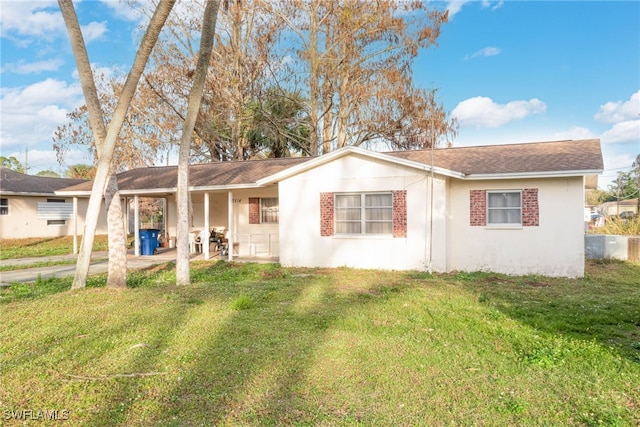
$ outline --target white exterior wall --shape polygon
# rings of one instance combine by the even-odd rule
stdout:
[[[233,221],[235,225],[234,234],[234,255],[243,256],[252,256],[275,257],[279,255],[280,248],[279,239],[279,230],[284,224],[281,214],[282,197],[279,198],[280,208],[279,224],[249,224],[249,198],[278,198],[278,190],[276,186],[272,186],[267,188],[260,188],[245,190],[239,190],[233,191]]]
[[[342,266],[396,270],[429,269],[428,207],[429,176],[427,172],[355,155],[349,155],[286,179],[279,183],[280,203],[280,264],[287,266],[336,267]],[[394,238],[390,236],[320,236],[320,192],[345,193],[350,192],[399,191],[407,190],[407,238]],[[446,247],[446,181],[436,178],[436,206],[434,218],[434,248]],[[432,261],[434,270],[444,270],[446,265],[445,250],[436,250]]]
[[[473,271],[490,271],[515,275],[538,274],[552,276],[580,277],[584,275],[584,223],[583,219],[584,197],[582,176],[573,178],[485,181],[469,181],[451,180],[450,191],[450,232],[449,261],[448,270]],[[526,188],[538,188],[539,226],[520,227],[514,229],[485,226],[470,226],[470,190],[516,190]]]
[[[3,198],[7,198],[9,202],[9,215],[0,215],[0,239],[73,236],[74,224],[74,219],[67,219],[65,225],[47,225],[47,220],[38,218],[37,203],[46,203],[48,199],[64,199],[66,203],[73,203],[73,199],[66,197],[50,196],[44,197],[22,196],[2,195]],[[79,236],[83,235],[88,199],[78,199],[78,219],[77,232]],[[98,235],[107,235],[106,211],[103,203],[96,231]]]

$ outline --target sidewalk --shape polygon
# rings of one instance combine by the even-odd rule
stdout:
[[[0,260],[0,266],[15,265],[26,265],[69,260],[69,264],[53,265],[42,267],[22,269],[7,271],[0,271],[0,286],[8,286],[13,283],[18,282],[35,282],[39,277],[42,279],[53,277],[62,277],[73,276],[75,272],[77,255],[69,254],[70,255],[51,256]],[[127,267],[129,271],[138,269],[142,269],[172,261],[175,261],[177,253],[176,249],[165,249],[159,248],[158,253],[154,255],[140,256],[136,257],[131,250],[128,252],[127,261]],[[108,268],[108,251],[101,251],[92,253],[92,260],[89,272],[90,275],[106,273]],[[202,254],[196,254],[191,257],[191,260],[198,259],[202,259]]]

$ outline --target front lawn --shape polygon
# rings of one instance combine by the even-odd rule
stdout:
[[[32,257],[42,257],[71,254],[73,251],[73,236],[63,236],[61,237],[35,238],[11,239],[4,239],[0,240],[0,260],[10,259]],[[108,249],[108,239],[106,235],[97,235],[94,240],[93,251],[104,251]],[[78,245],[80,245],[81,236],[78,239]]]
[[[223,262],[194,264],[191,287],[175,287],[173,264],[130,275],[131,290],[115,291],[104,289],[104,276],[93,278],[89,289],[67,292],[71,279],[56,279],[0,290],[0,406],[4,424],[22,424],[15,418],[52,414],[67,418],[65,425],[179,426],[202,425],[589,425],[631,426],[640,424],[640,264],[616,262],[589,263],[587,278],[577,280],[506,276],[486,273],[435,275],[418,272],[388,272],[345,269],[290,269],[271,264],[237,264]]]

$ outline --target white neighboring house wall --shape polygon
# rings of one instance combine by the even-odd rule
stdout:
[[[450,226],[450,238],[448,270],[471,271],[489,271],[517,275],[538,274],[550,276],[579,277],[584,276],[584,265],[583,178],[579,177],[519,180],[464,181],[451,179]],[[470,225],[470,190],[520,190],[528,188],[537,189],[539,213],[539,226],[508,227]]]
[[[38,209],[38,204],[48,204],[55,208],[60,202],[47,203],[47,200],[64,200],[65,204],[73,205],[73,198],[56,196],[8,195],[4,193],[1,197],[8,200],[8,215],[0,215],[0,239],[73,236],[74,224],[73,218],[62,218],[66,215],[55,215],[56,208],[48,214],[43,213],[48,209]],[[77,229],[78,235],[82,235],[84,228],[84,220],[88,202],[88,199],[78,199],[78,220]],[[96,234],[107,234],[106,221],[106,212],[103,206],[99,219]],[[64,224],[58,224],[59,220],[64,220]]]
[[[352,154],[279,181],[280,207],[280,263],[286,266],[337,267],[341,266],[395,270],[426,270],[429,266],[429,208],[430,175],[426,171]],[[349,193],[402,191],[406,189],[407,216],[406,237],[366,235],[343,235],[321,236],[321,218],[320,193]],[[436,177],[435,189],[434,240],[433,270],[444,270],[446,264],[445,253],[440,249],[446,246],[446,180]]]

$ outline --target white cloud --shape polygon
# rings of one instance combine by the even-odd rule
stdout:
[[[23,37],[31,37],[35,36],[49,40],[64,32],[65,28],[62,16],[58,9],[57,2],[53,1],[3,1],[0,30],[1,37],[18,37],[24,45],[30,43]]]
[[[486,47],[477,51],[471,55],[467,55],[464,59],[471,59],[479,57],[486,57],[499,55],[501,52],[500,48],[494,47]]]
[[[27,153],[23,150],[5,154],[8,157],[13,156],[25,166],[25,160],[27,163],[28,173],[34,175],[43,170],[52,170],[63,176],[69,166],[77,164],[89,164],[94,161],[88,151],[74,149],[64,152],[63,165],[60,165],[57,160],[57,153],[53,150],[29,149]]]
[[[0,101],[0,113],[2,117],[3,125],[0,131],[0,147],[3,152],[31,147],[44,142],[50,142],[56,128],[68,121],[66,115],[69,111],[83,103],[82,92],[79,85],[69,85],[65,82],[52,79],[47,79],[23,88],[2,88]]]
[[[506,104],[497,104],[491,98],[485,97],[474,97],[461,102],[456,106],[452,112],[452,116],[456,117],[461,127],[474,126],[481,128],[497,128],[511,121],[521,119],[530,115],[542,113],[546,112],[546,104],[538,99],[534,98],[527,101],[523,100],[512,101]]]
[[[139,20],[143,17],[139,10],[131,7],[128,2],[117,0],[101,0],[101,4],[102,3],[108,7],[113,10],[115,16],[121,19],[134,22]]]
[[[449,13],[448,17],[451,19],[460,11],[463,6],[471,0],[450,0],[448,4],[447,9]]]
[[[106,21],[98,22],[93,21],[87,25],[81,26],[81,29],[85,43],[89,43],[94,40],[98,39],[107,32],[107,26]]]
[[[55,58],[49,60],[30,62],[20,61],[13,63],[5,64],[2,68],[2,72],[11,72],[19,74],[35,74],[47,71],[57,71],[65,62],[60,58]]]
[[[558,132],[554,134],[553,139],[558,140],[572,140],[591,139],[598,138],[598,135],[593,132],[587,128],[577,126],[573,126],[573,127],[567,130]]]
[[[610,129],[605,132],[601,135],[601,141],[605,144],[628,143],[635,143],[639,152],[640,150],[640,119],[638,120],[631,120],[617,123]]]
[[[447,7],[447,9],[449,12],[449,17],[450,19],[458,13],[466,3],[469,3],[474,0],[449,0]],[[504,5],[504,0],[499,0],[492,6],[493,1],[487,0],[482,0],[482,8],[488,8],[490,7],[492,11],[500,8]]]
[[[603,105],[601,105],[599,111],[594,116],[595,119],[602,122],[611,123],[617,123],[630,120],[638,119],[640,116],[640,90],[631,95],[630,99],[627,101],[608,102]]]

